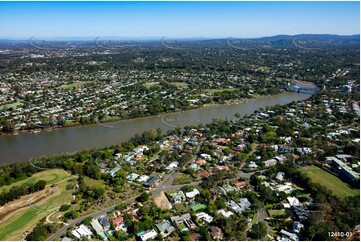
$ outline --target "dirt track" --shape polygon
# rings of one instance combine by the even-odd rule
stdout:
[[[57,187],[48,187],[43,190],[30,194],[23,196],[20,198],[11,202],[6,203],[4,206],[0,207],[0,223],[7,219],[10,216],[14,213],[23,209],[27,208],[32,205],[43,202],[48,199],[54,194],[60,191]]]

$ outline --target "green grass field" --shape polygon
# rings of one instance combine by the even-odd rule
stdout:
[[[283,209],[279,209],[281,210],[267,210],[267,212],[270,217],[278,215],[283,215],[285,214],[285,210]]]
[[[193,182],[194,180],[194,179],[191,175],[187,174],[180,173],[174,180],[172,184],[175,185],[187,184]]]
[[[84,181],[87,187],[88,186],[93,186],[100,185],[104,185],[104,181],[102,180],[97,180],[90,178],[86,176],[84,176]]]
[[[22,234],[17,234],[18,232],[22,230],[26,231],[27,227],[31,227],[37,224],[36,223],[30,223],[30,221],[35,221],[41,212],[39,212],[33,209],[25,209],[27,210],[22,210],[13,214],[13,215],[4,222],[0,224],[0,239],[3,240],[11,240],[11,238],[13,238],[14,234],[19,236]]]
[[[185,207],[183,203],[177,203],[179,204],[174,204],[174,207],[178,212],[183,213],[189,212],[189,209]]]
[[[213,93],[220,92],[229,91],[233,91],[237,89],[235,88],[225,88],[221,89],[204,89],[203,91],[207,93]]]
[[[360,194],[360,190],[358,189],[351,188],[348,184],[344,182],[337,177],[315,166],[311,166],[303,168],[302,167],[302,171],[306,173],[312,180],[313,181],[322,185],[334,192],[334,194],[342,198],[347,196],[358,195]]]
[[[69,173],[64,170],[60,169],[52,169],[50,170],[42,171],[34,174],[30,177],[26,179],[19,181],[9,185],[4,186],[0,188],[0,192],[6,190],[8,191],[11,187],[18,186],[19,186],[25,183],[33,183],[40,180],[44,180],[47,182],[47,186],[58,182],[66,178],[71,176]]]
[[[0,240],[19,240],[21,235],[26,231],[30,230],[31,231],[40,220],[57,210],[62,205],[71,202],[73,198],[72,194],[75,190],[75,188],[67,190],[66,187],[69,183],[76,183],[76,176],[72,176],[64,170],[58,169],[54,169],[50,170],[44,171],[35,174],[31,177],[22,181],[20,181],[10,185],[2,189],[9,189],[11,186],[20,185],[26,182],[35,182],[39,180],[46,180],[48,186],[54,184],[55,184],[57,190],[55,193],[51,194],[44,200],[31,207],[26,207],[15,212],[6,220],[1,222],[0,227]]]
[[[144,87],[148,88],[159,85],[160,84],[152,83],[154,82],[151,82],[143,84]]]
[[[5,105],[0,106],[0,110],[11,108],[15,108],[22,105],[22,103],[20,102],[17,102],[13,103]]]
[[[178,87],[186,87],[189,85],[187,83],[183,82],[173,82],[170,84],[172,84]]]
[[[93,82],[87,81],[83,81],[85,82],[77,82],[70,84],[59,86],[58,89],[66,89],[79,88],[84,86],[84,85],[92,83]]]
[[[196,205],[192,205],[191,208],[193,212],[197,212],[197,211],[206,209],[208,207],[206,205],[202,204],[194,204]]]

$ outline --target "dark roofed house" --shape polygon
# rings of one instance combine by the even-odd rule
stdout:
[[[168,220],[164,220],[163,222],[156,224],[156,226],[159,231],[162,235],[164,237],[165,237],[172,233],[175,229]]]
[[[104,217],[99,220],[99,221],[103,228],[106,230],[110,228],[110,223],[108,218],[106,217]]]
[[[144,185],[148,187],[152,187],[156,186],[159,181],[159,178],[156,176],[154,176],[150,178]]]
[[[294,206],[292,207],[294,212],[300,221],[303,221],[308,219],[308,211],[307,207],[300,205],[296,206]]]
[[[210,227],[211,231],[211,235],[212,239],[217,240],[221,240],[223,239],[223,235],[222,231],[219,227],[213,226]]]

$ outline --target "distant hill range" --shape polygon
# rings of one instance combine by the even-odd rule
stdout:
[[[224,38],[209,38],[203,37],[185,38],[159,37],[78,37],[61,37],[49,38],[33,37],[32,41],[40,44],[43,39],[45,44],[52,41],[59,42],[63,41],[66,45],[87,46],[92,46],[96,41],[108,44],[108,40],[129,42],[136,43],[137,45],[158,44],[162,41],[165,46],[190,47],[203,47],[207,46],[218,47],[223,47],[227,45],[235,48],[260,47],[285,47],[296,46],[308,48],[318,48],[343,45],[351,45],[355,47],[359,46],[360,42],[360,34],[354,35],[313,34],[300,34],[296,35],[280,35],[256,38],[238,38],[234,37]],[[16,39],[4,38],[0,40],[0,45],[4,46],[19,45],[25,45],[30,43],[29,39]],[[61,47],[62,43],[59,44]]]

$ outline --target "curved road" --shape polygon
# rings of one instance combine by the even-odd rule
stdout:
[[[104,209],[100,211],[85,215],[74,220],[69,223],[69,224],[62,228],[54,234],[50,236],[47,240],[52,241],[58,238],[67,232],[68,228],[69,228],[82,221],[86,218],[89,217],[97,217],[106,214],[114,209],[117,205],[112,206]],[[195,186],[200,185],[201,181],[178,185],[171,185],[176,176],[180,173],[174,172],[168,177],[160,184],[155,188],[150,190],[149,192],[153,194],[156,193],[164,191],[176,190],[181,188],[185,186]],[[254,174],[256,172],[244,173],[244,172],[240,170],[238,174],[235,178],[229,179],[227,180],[235,180],[240,178],[241,177],[246,177],[248,178]],[[123,203],[134,202],[137,197],[136,195],[136,197],[132,197],[127,199],[123,201]]]
[[[67,232],[68,228],[69,228],[82,221],[86,218],[89,217],[97,217],[106,214],[114,209],[118,204],[104,209],[100,211],[85,215],[76,219],[72,221],[67,225],[62,228],[54,234],[50,236],[47,240],[48,241],[52,241],[58,238]],[[149,192],[154,193],[156,193],[164,191],[174,190],[182,188],[184,186],[196,186],[200,184],[202,182],[194,182],[192,183],[179,185],[165,186],[167,187],[159,186]],[[134,197],[132,197],[127,199],[123,201],[123,203],[134,202],[135,200],[138,196]]]

